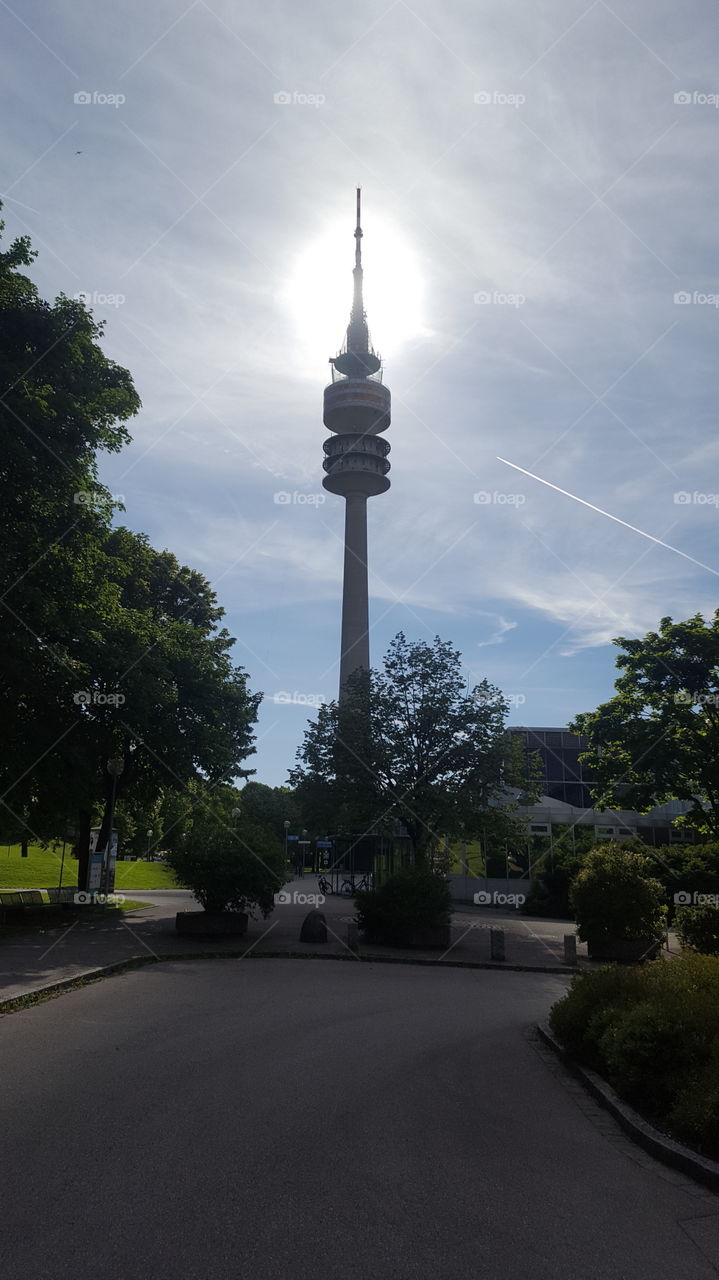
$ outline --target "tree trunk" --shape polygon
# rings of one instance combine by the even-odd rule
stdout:
[[[28,841],[26,836],[21,837],[21,857],[26,858],[28,857]]]
[[[89,869],[89,852],[91,825],[91,810],[82,810],[79,815],[79,828],[77,848],[78,860],[78,889],[84,891],[88,889]]]

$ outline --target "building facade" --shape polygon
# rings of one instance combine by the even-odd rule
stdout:
[[[591,789],[596,781],[592,771],[578,759],[580,754],[588,748],[588,739],[563,727],[511,727],[509,732],[521,738],[527,761],[528,775],[530,754],[536,752],[541,762],[540,788],[542,793],[537,804],[518,810],[529,818],[530,835],[551,835],[551,827],[556,824],[591,826],[597,839],[619,839],[636,836],[652,847],[673,843],[692,843],[696,837],[691,829],[673,827],[673,820],[687,812],[690,806],[685,802],[674,799],[643,814],[632,810],[616,809],[597,810],[592,807]]]

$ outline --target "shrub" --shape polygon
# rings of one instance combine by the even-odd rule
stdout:
[[[627,848],[616,842],[608,842],[590,851],[585,857],[570,890],[570,901],[577,921],[579,938],[590,944],[612,938],[629,939],[660,939],[664,936],[666,912],[663,884],[652,876],[653,865],[650,858],[634,848]]]
[[[567,995],[550,1012],[550,1024],[555,1035],[571,1055],[606,1078],[619,1095],[677,1138],[687,1141],[714,1157],[719,1156],[719,958],[687,952],[672,961],[660,960],[636,969],[605,968],[575,977]]]
[[[251,914],[256,906],[266,916],[274,909],[274,895],[287,880],[284,852],[280,841],[265,828],[243,821],[240,827],[233,827],[213,814],[210,819],[196,824],[188,837],[169,852],[167,858],[179,884],[190,889],[207,912],[244,911]]]
[[[424,870],[405,869],[395,873],[377,888],[357,893],[355,901],[358,911],[358,926],[370,935],[377,937],[389,934],[400,936],[415,930],[447,924],[451,921],[452,902],[448,883],[443,876]]]
[[[572,980],[568,995],[551,1008],[549,1019],[551,1029],[567,1050],[579,1061],[598,1070],[602,1064],[598,1049],[598,1042],[607,1021],[614,1017],[619,1009],[630,1007],[640,999],[639,969],[610,966],[576,975]]]
[[[655,861],[654,874],[663,883],[669,905],[669,919],[673,917],[675,910],[675,896],[680,890],[692,894],[719,894],[719,843],[707,843],[702,845],[690,846],[673,845],[660,847],[651,851]]]
[[[676,930],[682,946],[707,955],[719,955],[719,905],[711,902],[689,907],[678,907],[676,914]]]

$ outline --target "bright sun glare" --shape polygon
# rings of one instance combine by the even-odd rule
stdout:
[[[288,298],[299,332],[305,359],[315,366],[318,361],[325,362],[340,349],[348,321],[352,298],[354,255],[352,207],[347,219],[332,225],[310,245],[298,261],[290,282]],[[373,345],[383,358],[392,357],[408,341],[422,332],[423,289],[418,261],[402,235],[388,223],[366,215],[363,207],[362,263],[364,270],[364,301]]]

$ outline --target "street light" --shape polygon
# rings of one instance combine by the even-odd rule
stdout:
[[[288,836],[290,825],[291,825],[289,820],[285,820],[283,824],[284,828],[285,836],[285,855],[286,863],[288,860]]]
[[[146,833],[148,842],[147,847],[147,860],[150,861],[150,843],[152,836],[153,832],[153,828],[149,828]]]

